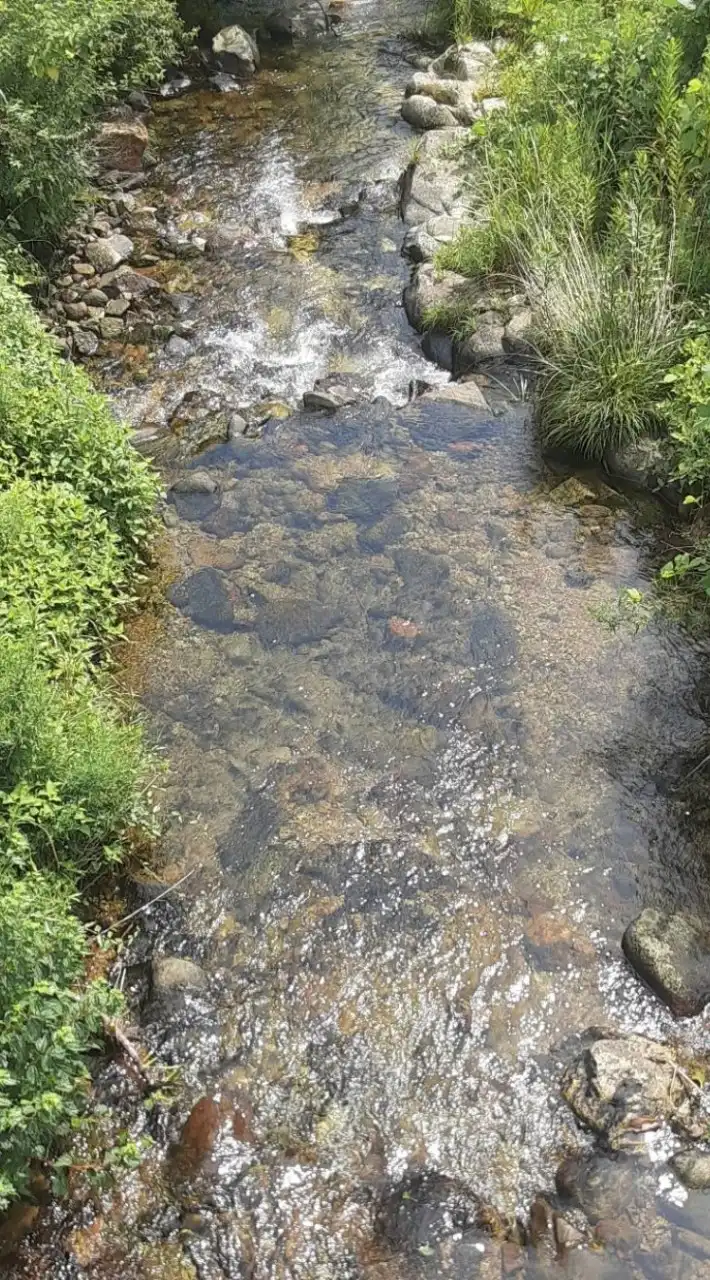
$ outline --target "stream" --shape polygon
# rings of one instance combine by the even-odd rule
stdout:
[[[142,1037],[154,1055],[180,1069],[179,1102],[132,1114],[132,1128],[156,1144],[110,1204],[73,1222],[70,1250],[54,1238],[15,1274],[107,1280],[373,1280],[497,1275],[481,1244],[435,1250],[415,1236],[453,1194],[475,1196],[513,1222],[540,1192],[554,1197],[554,1172],[562,1157],[590,1143],[559,1094],[560,1076],[592,1026],[674,1040],[707,1051],[710,1035],[702,1018],[678,1023],[627,967],[619,943],[626,924],[646,905],[710,911],[706,782],[691,768],[707,752],[709,646],[669,619],[656,618],[637,634],[599,621],[622,587],[648,588],[673,531],[654,501],[620,495],[602,475],[549,468],[538,453],[524,378],[486,387],[491,413],[407,398],[412,381],[443,382],[449,376],[426,362],[400,304],[406,279],[397,186],[415,136],[398,116],[424,0],[348,0],[338,35],[266,54],[258,78],[231,94],[202,90],[158,104],[150,127],[158,164],[150,180],[153,203],[168,207],[177,234],[211,233],[219,251],[163,264],[189,339],[134,378],[125,360],[105,359],[103,374],[120,410],[141,427],[171,413],[190,394],[219,397],[267,422],[259,439],[240,435],[189,458],[173,435],[156,446],[170,482],[198,468],[212,479],[199,490],[170,493],[171,608],[133,660],[149,732],[166,761],[164,866],[139,887],[145,900],[188,873],[190,878],[150,911],[123,960],[125,989],[142,1003]],[[579,1250],[566,1268],[522,1253],[510,1275],[693,1279],[710,1274],[708,1197],[681,1190],[650,1140],[655,1224],[630,1256]],[[357,376],[371,401],[327,414],[299,410],[302,395],[329,371]],[[386,1229],[392,1188],[405,1186],[415,1243]],[[111,1104],[129,1108],[135,1085],[114,1066],[103,1080]],[[706,1260],[683,1250],[679,1226],[708,1241]]]

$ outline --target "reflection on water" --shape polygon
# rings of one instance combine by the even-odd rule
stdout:
[[[525,406],[496,397],[490,415],[424,402],[398,409],[383,401],[333,416],[295,416],[270,426],[261,441],[239,439],[198,459],[217,481],[216,493],[176,493],[174,606],[162,643],[147,656],[145,708],[170,765],[164,812],[172,814],[164,848],[166,882],[195,867],[191,880],[146,916],[146,930],[127,960],[127,986],[141,989],[145,945],[201,966],[146,997],[144,1034],[157,1054],[181,1067],[187,1101],[137,1120],[158,1139],[154,1152],[99,1227],[79,1223],[71,1238],[71,1262],[53,1262],[53,1275],[157,1278],[159,1280],[533,1277],[556,1274],[544,1252],[490,1256],[477,1197],[514,1221],[538,1192],[554,1193],[554,1168],[586,1141],[557,1095],[562,1071],[589,1025],[669,1037],[678,1027],[624,966],[621,931],[643,903],[710,905],[701,779],[684,780],[706,738],[706,654],[675,626],[658,622],[636,637],[602,627],[593,612],[623,586],[646,586],[664,529],[655,507],[633,509],[597,476],[567,480],[542,468]],[[343,361],[400,405],[424,366],[397,304],[404,273],[392,180],[401,167],[409,140],[394,123],[405,67],[381,41],[421,12],[421,5],[353,5],[352,29],[337,43],[288,54],[250,88],[167,104],[162,110],[163,192],[178,222],[229,223],[232,246],[192,265],[197,338],[184,368],[160,363],[147,388],[157,403],[188,386],[230,388],[245,404],[268,396],[295,402],[317,375]],[[610,1249],[571,1253],[567,1273],[591,1279],[706,1276],[710,1266],[706,1197],[686,1195],[667,1171],[668,1133],[640,1171],[620,1161],[613,1186],[632,1178],[636,1207],[625,1237],[609,1233]],[[443,1252],[428,1245],[434,1222],[460,1225]],[[682,1029],[687,1044],[708,1048],[701,1020]],[[353,200],[352,213],[328,226],[328,210]],[[314,240],[293,246],[307,223]]]

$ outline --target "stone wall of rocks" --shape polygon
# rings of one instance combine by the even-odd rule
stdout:
[[[505,101],[494,94],[496,46],[474,42],[461,46],[452,46],[433,62],[424,60],[406,87],[402,118],[424,134],[412,162],[402,178],[402,217],[408,228],[403,250],[415,265],[404,302],[409,322],[424,335],[423,348],[428,357],[452,371],[455,377],[474,374],[496,363],[529,354],[532,313],[525,295],[513,289],[476,284],[463,275],[438,269],[434,261],[439,250],[453,241],[465,225],[473,221],[470,160],[464,158],[470,124],[496,111],[505,110]],[[465,340],[457,341],[447,331],[430,327],[430,313],[444,309],[453,315],[467,315],[472,332]]]

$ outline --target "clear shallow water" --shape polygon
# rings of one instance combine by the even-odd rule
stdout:
[[[668,534],[656,507],[629,504],[593,474],[571,484],[541,465],[526,409],[492,390],[490,415],[433,404],[377,404],[324,417],[299,414],[268,426],[263,438],[219,446],[194,462],[219,481],[216,495],[176,495],[174,604],[160,642],[143,657],[146,719],[169,764],[164,880],[195,870],[187,883],[146,917],[146,931],[127,958],[126,986],[145,995],[143,1034],[154,1051],[181,1068],[185,1093],[174,1107],[133,1121],[157,1139],[155,1150],[96,1228],[80,1221],[47,1263],[57,1276],[335,1279],[485,1274],[469,1256],[432,1271],[383,1244],[375,1225],[385,1189],[407,1174],[435,1173],[459,1180],[512,1219],[552,1186],[558,1160],[587,1142],[557,1095],[561,1073],[590,1025],[674,1038],[679,1027],[625,967],[619,944],[624,927],[644,904],[710,906],[703,775],[683,780],[706,750],[707,652],[671,623],[656,622],[638,636],[606,631],[592,612],[624,586],[647,587]],[[229,255],[190,264],[199,338],[185,366],[157,362],[139,402],[169,403],[191,385],[231,391],[246,404],[268,397],[294,401],[334,360],[358,360],[373,388],[400,402],[423,363],[397,303],[406,270],[391,245],[400,243],[394,184],[410,141],[395,117],[406,66],[384,45],[418,10],[360,4],[339,41],[287,55],[243,94],[190,98],[165,106],[157,125],[165,157],[159,177],[178,217],[242,218],[246,237]],[[678,1242],[677,1222],[707,1235],[706,1199],[687,1200],[659,1164],[652,1174],[662,1217],[633,1256],[574,1255],[572,1275],[702,1277],[705,1264]],[[368,187],[356,214],[324,231],[308,254],[290,253],[288,239],[333,182]],[[207,984],[166,1004],[145,993],[145,954],[196,960]],[[702,1020],[681,1027],[685,1043],[709,1047]],[[540,1258],[527,1262],[526,1276],[554,1274]],[[184,1120],[196,1100],[204,1100],[176,1147]],[[125,1099],[126,1083],[110,1078],[116,1097]]]

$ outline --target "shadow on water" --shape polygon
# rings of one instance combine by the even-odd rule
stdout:
[[[186,1100],[133,1121],[158,1141],[111,1213],[74,1225],[69,1256],[51,1274],[198,1280],[293,1277],[295,1280],[502,1276],[488,1255],[493,1204],[512,1222],[541,1190],[554,1197],[554,1167],[587,1143],[557,1095],[562,1068],[590,1026],[678,1036],[678,1026],[623,963],[618,942],[641,904],[664,902],[710,909],[703,771],[686,777],[705,752],[708,649],[669,621],[654,621],[638,635],[608,629],[597,620],[622,586],[648,587],[663,537],[663,516],[655,507],[626,502],[599,477],[565,478],[546,471],[536,451],[526,406],[493,394],[490,413],[422,402],[400,407],[380,400],[327,416],[299,414],[270,423],[260,441],[241,438],[206,451],[193,464],[214,477],[214,493],[172,493],[178,573],[165,636],[149,657],[145,699],[151,729],[171,765],[163,808],[171,817],[164,845],[166,883],[194,867],[190,882],[146,916],[145,929],[126,959],[127,985],[143,996],[144,1035],[154,1051],[181,1068]],[[405,267],[382,245],[399,239],[392,183],[408,141],[392,126],[406,68],[378,52],[386,21],[373,4],[355,5],[359,23],[337,49],[290,52],[252,90],[221,98],[204,96],[165,107],[159,125],[175,212],[231,217],[236,205],[246,229],[237,249],[194,267],[196,340],[186,369],[159,362],[146,390],[121,394],[154,402],[182,395],[187,383],[226,384],[251,404],[261,396],[291,400],[336,358],[358,360],[375,393],[384,389],[399,403],[422,359],[396,305]],[[710,1264],[706,1198],[682,1193],[662,1161],[638,1169],[619,1161],[608,1184],[638,1205],[638,1233],[604,1251],[570,1253],[566,1273],[591,1280],[640,1276],[700,1278]],[[356,211],[299,260],[289,250],[284,197],[298,204],[308,183],[390,183],[388,197],[358,197]],[[507,1254],[506,1272],[531,1278],[559,1271],[557,1263],[519,1251]],[[345,312],[324,316],[324,281],[365,316],[359,328]],[[708,1046],[702,1022],[687,1022],[681,1033],[689,1045]],[[390,283],[364,287],[374,251]],[[166,956],[194,963],[166,983]],[[397,6],[388,11],[389,34],[397,29]]]

